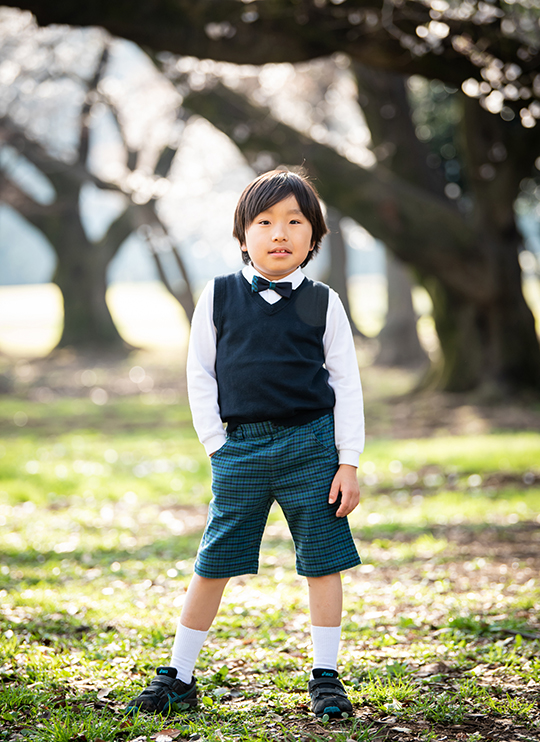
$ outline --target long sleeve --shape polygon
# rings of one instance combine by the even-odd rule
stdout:
[[[326,367],[329,373],[329,382],[334,391],[336,399],[334,410],[335,438],[339,456],[339,463],[358,466],[359,457],[363,450],[365,438],[364,427],[363,395],[353,337],[344,308],[336,292],[330,290],[329,302],[326,321],[326,328],[323,339]]]
[[[334,409],[336,446],[338,450],[340,464],[358,465],[359,456],[364,446],[364,423],[362,391],[352,332],[343,306],[337,294],[330,290],[323,345],[326,365],[329,375],[329,382],[335,393],[336,401]],[[188,394],[195,430],[208,455],[219,449],[227,440],[220,414],[218,399],[218,389],[215,370],[216,354],[216,329],[213,322],[214,281],[210,281],[202,292],[193,315],[187,362]],[[280,298],[273,291],[263,291],[263,298],[271,302]]]
[[[214,281],[207,284],[200,297],[193,316],[187,359],[187,373],[188,395],[195,430],[208,455],[212,454],[224,444],[226,439],[218,403],[218,389],[215,371],[216,351],[216,331],[213,321],[213,309]]]

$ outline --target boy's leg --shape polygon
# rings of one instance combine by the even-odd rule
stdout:
[[[200,650],[219,607],[224,589],[229,578],[211,579],[194,575],[189,587],[177,629],[170,666],[158,667],[156,676],[142,693],[128,704],[126,711],[130,713],[142,710],[152,713],[169,714],[175,703],[193,706],[197,704],[196,682],[193,676],[193,670]]]
[[[330,575],[319,577],[308,577],[309,601],[312,629],[311,629],[313,644],[313,668],[336,670],[341,632],[342,592],[341,573],[335,573]]]
[[[342,716],[346,717],[352,713],[352,707],[345,690],[338,676],[337,663],[341,632],[342,594],[341,573],[335,573],[321,577],[308,577],[309,601],[312,627],[311,628],[313,643],[313,664],[312,677],[308,685],[314,713],[318,716]]]
[[[191,682],[193,671],[198,655],[207,636],[208,631],[219,608],[223,592],[229,578],[213,579],[205,578],[195,574],[190,582],[178,624],[172,651],[170,666],[177,670],[177,677],[186,684]]]
[[[192,629],[200,631],[208,631],[218,611],[224,589],[229,579],[228,577],[215,579],[207,578],[194,574],[190,583],[182,609],[180,620],[183,625]]]

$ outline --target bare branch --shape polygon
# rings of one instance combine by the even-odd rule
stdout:
[[[111,260],[118,251],[124,242],[134,230],[133,212],[136,207],[130,203],[126,208],[110,225],[106,233],[97,244],[107,258],[107,262]]]
[[[41,231],[45,232],[46,219],[51,207],[50,205],[45,206],[36,202],[0,170],[0,200],[14,209],[29,222]]]
[[[80,115],[80,127],[78,157],[78,162],[83,165],[86,165],[89,151],[89,116],[99,84],[104,75],[109,57],[109,43],[106,43],[104,47],[93,76],[90,82]]]

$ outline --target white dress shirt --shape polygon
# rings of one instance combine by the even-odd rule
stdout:
[[[353,339],[348,319],[338,294],[330,288],[323,344],[326,368],[329,374],[328,381],[335,394],[334,416],[336,445],[339,455],[339,463],[356,466],[364,447],[364,422],[362,389]],[[188,394],[195,430],[208,455],[212,454],[225,443],[226,435],[220,415],[215,367],[216,357],[216,328],[213,322],[214,282],[210,281],[202,292],[193,315],[187,362]],[[293,273],[281,280],[291,282],[294,291],[306,277],[298,267]],[[261,297],[271,305],[283,298],[270,288],[259,293]],[[242,270],[243,275],[250,284],[254,275],[262,276],[250,264]]]

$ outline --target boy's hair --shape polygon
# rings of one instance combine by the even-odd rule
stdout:
[[[306,177],[286,170],[279,169],[262,174],[246,187],[239,199],[235,212],[233,235],[239,242],[241,246],[245,244],[245,235],[246,231],[258,215],[291,195],[295,196],[301,211],[313,227],[311,240],[313,247],[300,267],[304,267],[314,256],[319,250],[322,237],[328,232],[316,190]],[[246,250],[241,252],[244,263],[249,264],[250,258]]]

